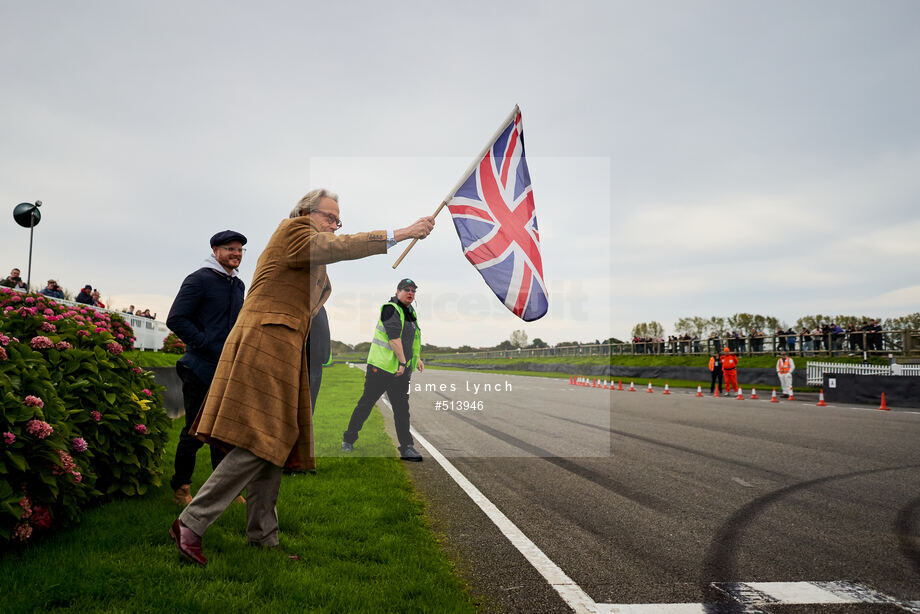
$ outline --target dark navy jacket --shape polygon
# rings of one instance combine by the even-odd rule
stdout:
[[[186,345],[186,353],[180,361],[208,386],[211,382],[225,341],[237,318],[244,300],[244,284],[240,279],[204,266],[186,277],[173,303],[166,321],[167,325]]]

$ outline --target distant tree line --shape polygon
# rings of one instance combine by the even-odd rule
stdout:
[[[759,331],[771,334],[791,327],[773,316],[745,313],[737,313],[729,317],[714,316],[707,318],[696,316],[678,318],[673,327],[676,334],[701,338],[713,333],[718,334],[729,330],[742,332]],[[920,312],[904,316],[884,319],[869,316],[839,315],[826,315],[820,314],[803,316],[797,319],[794,325],[796,329],[816,329],[827,324],[835,324],[843,328],[858,327],[867,322],[879,321],[884,330],[920,330]],[[638,323],[632,328],[633,338],[662,338],[665,332],[662,324],[656,321]]]

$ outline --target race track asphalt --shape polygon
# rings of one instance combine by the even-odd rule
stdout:
[[[845,406],[816,407],[814,403],[704,397],[677,391],[670,395],[614,391],[569,385],[568,380],[436,370],[413,375],[412,426],[514,524],[593,601],[598,612],[760,612],[769,613],[920,612],[920,413]],[[424,462],[407,464],[416,487],[426,500],[430,522],[485,612],[571,612],[557,593],[421,445]]]

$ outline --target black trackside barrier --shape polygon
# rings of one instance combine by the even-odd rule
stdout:
[[[823,384],[824,395],[827,402],[842,403],[851,403],[873,405],[880,405],[882,392],[886,397],[886,405],[893,409],[906,408],[920,408],[920,377],[914,376],[883,376],[825,373]]]

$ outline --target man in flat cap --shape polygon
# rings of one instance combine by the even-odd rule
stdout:
[[[261,548],[279,548],[279,528],[276,508],[283,467],[292,470],[310,470],[316,467],[306,340],[313,321],[332,291],[325,266],[344,260],[353,260],[384,253],[401,240],[427,237],[434,225],[434,217],[425,217],[404,228],[339,235],[334,234],[342,225],[337,195],[319,188],[306,194],[276,229],[258,260],[250,289],[238,319],[224,345],[208,395],[192,431],[209,443],[216,442],[232,448],[168,531],[184,557],[202,566],[207,563],[202,551],[202,536],[242,489],[246,489],[247,542]]]
[[[410,378],[415,367],[421,372],[425,368],[420,356],[421,336],[416,314],[410,303],[414,301],[417,285],[413,280],[406,278],[398,282],[396,295],[381,307],[380,314],[368,355],[363,394],[352,413],[349,424],[343,435],[342,451],[351,452],[360,430],[379,398],[386,392],[392,407],[399,446],[400,457],[404,460],[417,462],[423,459],[414,447],[414,441],[410,432],[409,399]]]
[[[182,381],[182,386],[186,423],[180,434],[175,460],[175,473],[171,480],[175,502],[184,506],[192,500],[190,489],[197,451],[205,444],[189,433],[189,429],[198,413],[213,378],[224,343],[236,321],[244,301],[244,283],[239,279],[238,270],[247,240],[241,233],[226,229],[213,235],[210,240],[212,251],[199,268],[185,278],[173,303],[167,318],[167,325],[186,345],[186,352],[176,365],[177,374]],[[216,468],[225,455],[218,446],[210,446],[212,470]]]

